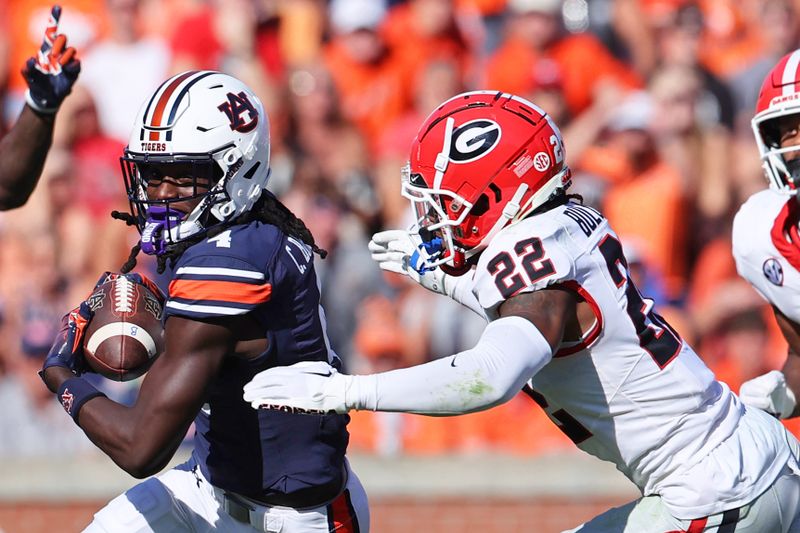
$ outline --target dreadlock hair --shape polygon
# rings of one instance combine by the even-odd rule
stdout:
[[[180,257],[189,247],[206,238],[216,236],[232,226],[258,221],[275,226],[285,234],[296,238],[308,245],[323,259],[328,255],[327,251],[318,247],[312,234],[303,221],[276,198],[271,192],[264,190],[259,198],[254,204],[252,209],[229,221],[219,224],[175,244],[169,246],[165,253],[157,256],[157,273],[164,273],[168,261],[172,269]],[[128,258],[121,268],[122,273],[130,272],[136,265],[136,259],[141,249],[141,243],[137,243],[132,249]],[[125,221],[127,225],[137,225],[134,215],[113,211],[111,217]]]

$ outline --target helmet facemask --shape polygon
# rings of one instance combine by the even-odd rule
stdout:
[[[402,184],[401,195],[411,202],[416,217],[411,231],[419,234],[427,256],[417,269],[421,273],[438,268],[444,269],[447,273],[455,275],[462,274],[469,268],[466,261],[470,251],[459,242],[460,229],[473,207],[471,203],[455,193],[442,189],[429,189],[420,174],[411,174],[409,164],[402,169]],[[456,218],[449,218],[448,211],[456,215]]]
[[[218,214],[222,206],[230,204],[230,198],[225,185],[240,165],[236,165],[225,172],[212,154],[186,154],[170,155],[134,154],[127,150],[121,159],[124,179],[131,210],[141,237],[142,251],[153,256],[166,253],[172,245],[192,235],[199,233],[223,220]],[[174,181],[182,187],[190,187],[192,191],[190,195],[164,199],[150,199],[147,194],[148,184],[165,178]],[[178,204],[197,203],[189,212]]]
[[[758,121],[754,119],[753,126],[764,170],[771,187],[783,193],[796,194],[800,183],[800,144],[781,147],[781,133],[777,123],[789,117],[794,120],[800,125],[800,114],[794,113],[775,116],[767,116]],[[787,161],[786,154],[791,154],[799,152]]]

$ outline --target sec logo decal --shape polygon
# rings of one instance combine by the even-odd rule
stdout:
[[[550,168],[550,158],[548,154],[544,152],[538,152],[534,157],[534,168],[540,172],[544,172]]]
[[[766,278],[773,284],[777,286],[782,286],[783,280],[783,272],[782,267],[778,261],[774,258],[769,258],[762,264],[762,270]]]

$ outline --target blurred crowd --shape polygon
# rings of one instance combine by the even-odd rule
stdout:
[[[257,90],[271,119],[271,188],[309,227],[329,258],[317,262],[331,342],[351,374],[404,367],[471,347],[482,332],[482,320],[443,297],[434,296],[398,275],[382,273],[369,257],[366,244],[374,231],[410,225],[408,202],[400,196],[400,171],[417,128],[438,103],[463,90],[490,89],[517,93],[544,108],[561,127],[577,194],[604,212],[620,236],[641,293],[658,301],[663,315],[734,390],[744,381],[782,364],[786,349],[765,302],[735,273],[729,234],[734,213],[749,195],[766,186],[749,123],[763,76],[784,54],[800,45],[800,0],[62,0],[61,28],[79,52],[83,67],[78,83],[59,113],[54,144],[37,191],[26,207],[0,215],[0,396],[0,455],[72,453],[93,448],[36,376],[63,312],[85,297],[102,271],[119,269],[139,236],[108,213],[128,208],[118,161],[141,101],[171,74],[188,69],[216,69],[235,75]],[[354,413],[351,425],[351,450],[382,454],[497,452],[535,454],[572,447],[530,399],[521,397],[488,412],[450,419],[387,413]],[[14,120],[24,101],[20,66],[37,49],[52,0],[0,0],[0,130]],[[101,383],[109,395],[127,396],[137,383]],[[139,270],[153,276],[153,264],[140,258]]]

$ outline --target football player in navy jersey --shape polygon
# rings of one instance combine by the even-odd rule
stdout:
[[[25,95],[26,103],[15,123],[0,141],[0,212],[22,206],[31,195],[41,174],[46,157],[52,143],[56,113],[64,99],[71,91],[80,71],[80,62],[77,58],[75,49],[67,46],[67,37],[57,31],[62,10],[59,6],[53,6],[40,50],[36,56],[28,59],[22,71],[28,86]]]
[[[304,361],[323,361],[337,368],[341,363],[327,342],[313,255],[323,255],[306,226],[264,188],[269,176],[269,121],[258,98],[239,80],[219,72],[193,71],[176,75],[163,83],[142,106],[121,162],[132,213],[116,215],[139,229],[142,238],[122,270],[125,274],[134,268],[138,252],[156,255],[160,272],[169,267],[172,274],[165,306],[165,349],[144,377],[136,402],[129,408],[109,400],[81,377],[81,328],[91,317],[86,304],[74,310],[43,367],[44,381],[92,441],[128,473],[141,479],[158,473],[172,457],[193,421],[197,429],[190,461],[135,486],[100,510],[86,531],[162,531],[367,532],[370,524],[365,492],[346,460],[348,416],[337,414],[311,416],[285,411],[255,411],[240,397],[243,385],[262,369]]]

